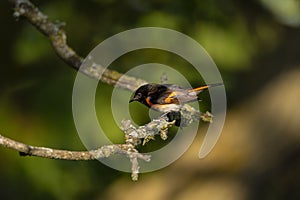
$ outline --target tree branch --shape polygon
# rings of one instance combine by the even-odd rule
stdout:
[[[49,20],[47,15],[43,13],[34,5],[28,0],[10,0],[14,7],[14,16],[17,18],[23,17],[29,21],[33,25],[42,33],[48,37],[57,55],[66,63],[75,70],[79,70],[86,75],[92,78],[99,79],[103,82],[113,86],[118,87],[132,91],[134,91],[141,85],[147,83],[145,80],[139,79],[134,77],[128,76],[113,70],[105,69],[100,65],[95,63],[92,68],[79,69],[84,59],[78,55],[67,43],[67,37],[65,32],[62,28],[64,23],[55,23]],[[122,77],[122,81],[118,80]]]
[[[33,146],[16,141],[6,137],[0,134],[0,145],[5,147],[19,151],[21,156],[34,156],[53,159],[70,160],[77,160],[75,161],[84,160],[95,160],[108,157],[114,154],[122,154],[131,155],[128,144],[120,144],[106,145],[94,150],[88,151],[77,151],[61,150],[43,147]],[[134,152],[134,156],[141,159],[147,161],[151,160],[148,155],[144,155]]]

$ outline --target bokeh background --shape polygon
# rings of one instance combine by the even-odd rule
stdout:
[[[145,199],[227,199],[238,200],[261,199],[300,199],[300,50],[300,2],[296,0],[227,0],[223,1],[211,0],[191,0],[187,1],[161,0],[148,1],[136,0],[109,0],[65,1],[53,0],[51,1],[34,1],[50,19],[64,22],[69,44],[82,56],[87,55],[91,49],[108,37],[125,30],[145,26],[156,26],[174,29],[190,36],[202,44],[214,60],[222,73],[228,96],[228,114],[221,137],[214,149],[205,159],[199,161],[197,154],[208,125],[201,123],[197,138],[189,149],[179,160],[162,170],[141,175],[138,182],[132,182],[129,174],[113,170],[96,161],[62,161],[31,157],[20,157],[16,151],[0,147],[0,199]],[[0,8],[0,53],[0,133],[6,136],[33,145],[73,150],[85,150],[78,136],[73,122],[71,104],[73,83],[77,73],[56,56],[47,38],[40,33],[25,20],[17,20],[12,16],[13,10],[8,1],[0,1]],[[156,62],[179,68],[194,86],[204,83],[191,72],[189,64],[175,55],[157,50],[146,50],[130,53],[122,57],[112,64],[111,68],[124,72],[137,65],[150,62]],[[112,93],[113,87],[104,85],[96,96],[98,104],[108,105],[97,109],[97,114],[115,142],[123,142],[122,133],[111,118],[110,103],[110,95],[100,95]],[[132,116],[140,124],[147,122],[147,109],[139,104],[130,105]],[[203,93],[202,110],[209,110],[209,97]],[[158,137],[153,146],[147,146],[148,150],[163,144]],[[153,76],[160,78],[161,74],[153,72]]]

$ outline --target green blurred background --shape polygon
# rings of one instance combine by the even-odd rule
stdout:
[[[300,50],[300,2],[296,0],[223,0],[191,0],[187,1],[161,0],[148,1],[136,0],[109,0],[65,1],[53,0],[51,1],[34,1],[50,19],[64,22],[69,44],[82,56],[87,55],[95,46],[108,37],[125,30],[146,26],[156,26],[174,29],[190,36],[202,44],[217,64],[225,82],[228,99],[228,114],[222,135],[214,150],[204,160],[199,160],[197,156],[207,125],[202,123],[197,137],[190,149],[175,163],[159,171],[141,175],[139,182],[132,182],[129,174],[119,172],[111,169],[96,161],[77,162],[52,160],[33,157],[20,157],[16,151],[0,147],[0,199],[174,199],[178,200],[185,199],[300,199],[300,103]],[[0,133],[6,136],[33,145],[72,150],[85,150],[78,136],[73,122],[71,105],[72,99],[72,88],[76,73],[56,56],[47,38],[40,33],[25,20],[17,20],[12,16],[13,10],[8,1],[0,1],[0,21],[2,25],[0,32],[1,53],[0,66]],[[184,73],[193,86],[203,83],[188,70],[190,66],[185,61],[170,53],[152,50],[146,50],[125,55],[112,64],[112,68],[124,72],[137,65],[150,62],[155,62],[186,69]],[[114,124],[110,117],[110,94],[104,98],[100,91],[97,95],[97,102],[108,106],[97,110],[99,119],[107,119],[103,123],[111,133],[110,137],[116,142],[123,142],[122,133]],[[130,107],[134,119],[141,124],[147,122],[147,117],[142,114],[148,110],[137,104]],[[201,109],[205,110],[209,108],[209,97],[204,93]],[[102,90],[109,94],[114,87],[103,85]],[[157,137],[156,145],[162,144]],[[160,73],[153,76],[161,77]]]

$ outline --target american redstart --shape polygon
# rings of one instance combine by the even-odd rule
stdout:
[[[199,99],[197,95],[202,91],[210,87],[214,87],[216,86],[223,85],[222,83],[212,84],[207,85],[194,88],[186,89],[180,87],[176,85],[170,84],[158,84],[153,83],[147,84],[141,86],[136,90],[133,98],[129,102],[137,101],[143,104],[152,109],[165,113],[175,111],[179,111],[182,104],[184,104],[195,101],[198,101]]]

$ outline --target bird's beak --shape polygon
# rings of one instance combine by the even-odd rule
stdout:
[[[134,101],[137,101],[135,100],[137,99],[133,98],[129,100],[129,104],[130,103]]]

